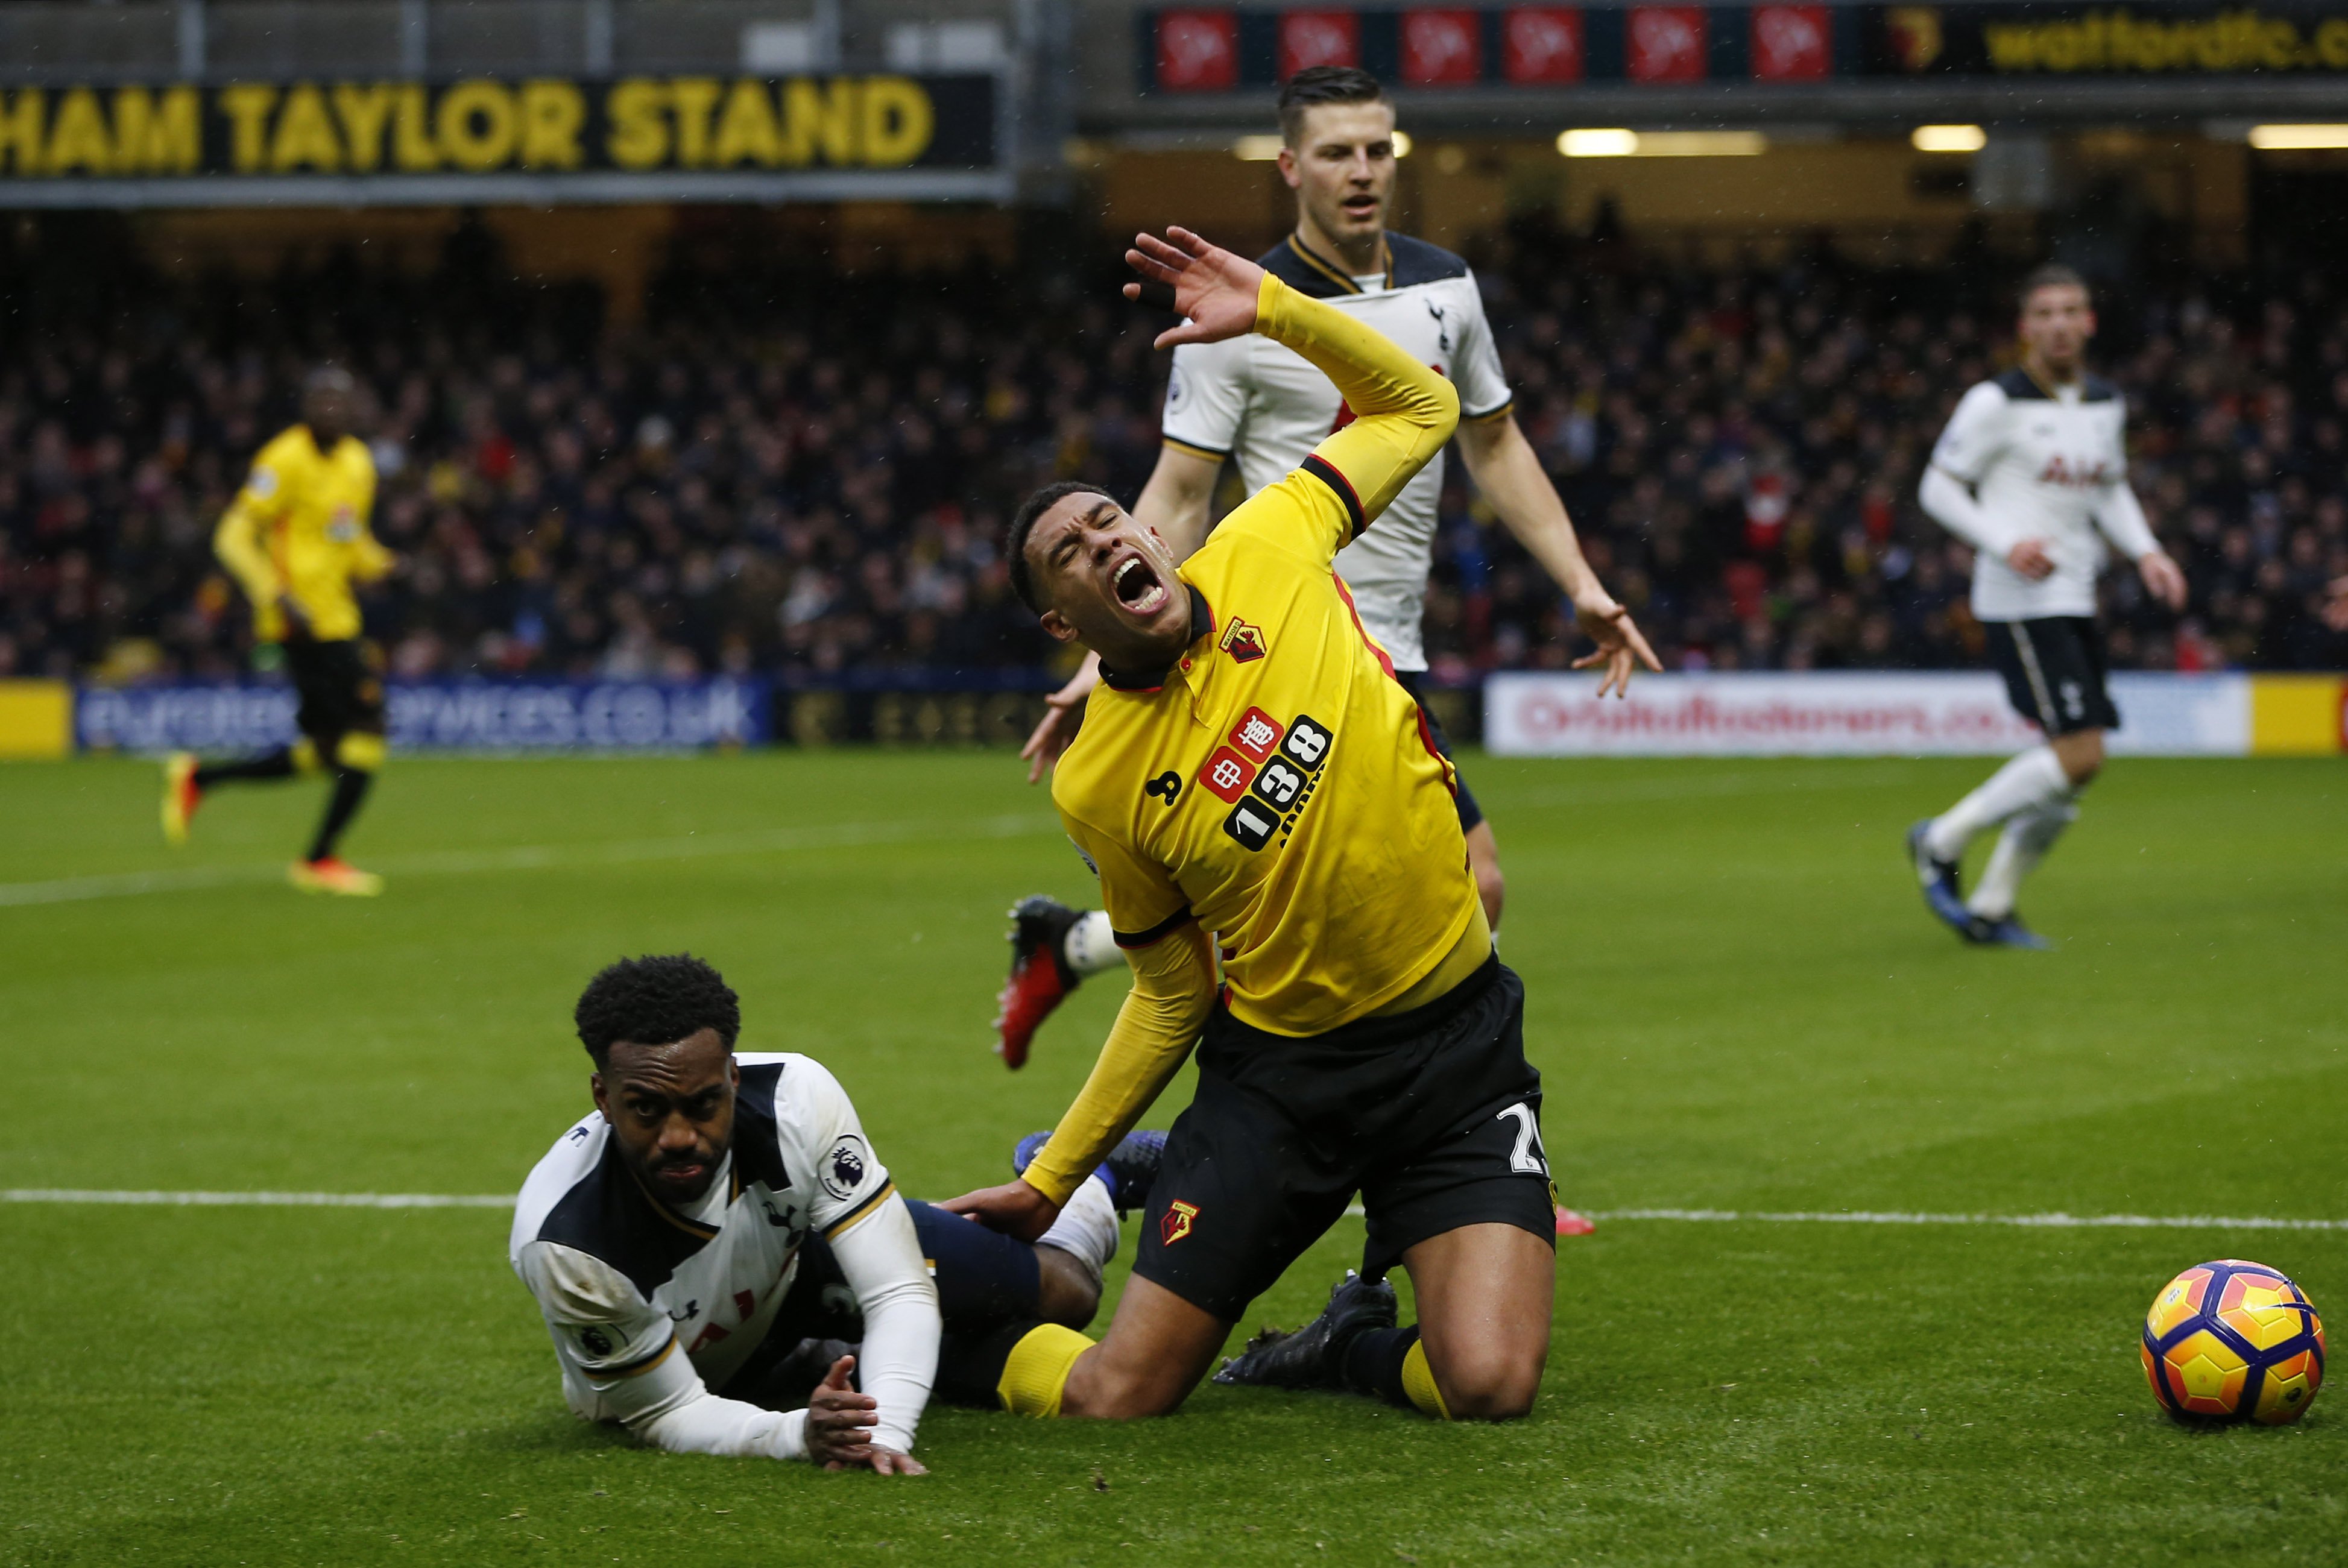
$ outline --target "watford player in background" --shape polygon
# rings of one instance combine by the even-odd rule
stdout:
[[[355,383],[340,369],[324,366],[304,382],[302,420],[264,446],[214,534],[214,550],[252,604],[256,640],[283,645],[284,662],[299,695],[298,743],[232,763],[202,764],[192,753],[176,753],[168,760],[161,821],[170,842],[185,843],[191,817],[208,790],[225,782],[281,780],[331,769],[335,786],[307,855],[288,868],[292,884],[306,891],[369,897],[382,892],[382,878],[341,861],[335,845],[366,798],[386,750],[383,683],[371,650],[361,641],[361,616],[351,584],[385,576],[395,559],[368,529],[377,476],[368,448],[351,433]]]

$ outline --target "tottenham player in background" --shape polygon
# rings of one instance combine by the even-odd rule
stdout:
[[[278,781],[330,769],[335,782],[306,855],[289,867],[289,880],[305,891],[366,897],[381,893],[382,878],[345,863],[335,852],[340,837],[358,811],[385,757],[384,688],[373,652],[361,640],[362,619],[351,583],[383,578],[395,561],[368,528],[377,477],[368,447],[352,434],[355,384],[347,373],[329,365],[312,373],[304,387],[303,419],[264,446],[215,532],[215,552],[251,601],[256,641],[283,646],[284,663],[299,696],[297,743],[236,761],[206,764],[189,753],[175,753],[166,762],[162,824],[169,842],[185,843],[191,820],[207,791],[223,783]]]
[[[1463,411],[1456,439],[1475,484],[1511,533],[1566,592],[1580,627],[1598,646],[1573,667],[1603,666],[1599,694],[1625,688],[1636,664],[1662,668],[1623,607],[1610,597],[1585,560],[1564,506],[1519,426],[1475,281],[1460,257],[1385,229],[1396,171],[1394,111],[1376,78],[1354,67],[1313,67],[1295,74],[1280,94],[1281,174],[1297,197],[1295,229],[1258,263],[1297,292],[1332,303],[1391,339],[1455,384]],[[1354,414],[1326,376],[1284,346],[1255,335],[1178,349],[1166,395],[1160,457],[1132,513],[1185,559],[1207,538],[1212,496],[1225,458],[1235,458],[1250,496],[1278,481]],[[1439,454],[1398,497],[1379,525],[1343,549],[1335,563],[1362,620],[1416,698],[1427,669],[1420,627],[1446,467]],[[1013,973],[999,999],[999,1050],[1013,1067],[1024,1061],[1034,1030],[1084,975],[1122,965],[1102,913],[1079,914],[1042,897],[1014,908]],[[1031,782],[1067,745],[1097,679],[1097,660],[1060,692],[1022,754],[1031,760]],[[1463,782],[1457,801],[1480,898],[1495,930],[1501,922],[1504,883],[1492,829]],[[1439,745],[1443,733],[1431,711],[1426,719]]]
[[[734,1053],[741,1020],[736,997],[712,967],[686,954],[621,961],[595,975],[575,1007],[575,1027],[592,1061],[595,1111],[564,1132],[523,1184],[510,1240],[510,1263],[536,1298],[555,1346],[566,1401],[582,1419],[618,1422],[641,1440],[675,1451],[785,1458],[900,1475],[923,1472],[910,1452],[932,1389],[953,1402],[994,1407],[1010,1350],[1044,1323],[1064,1334],[1090,1321],[1118,1231],[1108,1166],[1075,1184],[1073,1201],[1032,1246],[901,1198],[837,1079],[806,1055]],[[1155,1161],[1124,1175],[1138,1207]]]
[[[2036,948],[2047,946],[2014,913],[2019,886],[2077,815],[2077,797],[2104,763],[2104,733],[2120,723],[2106,690],[2104,649],[2096,622],[2096,578],[2109,545],[2135,564],[2148,592],[2173,610],[2184,607],[2188,586],[2179,567],[2161,549],[2127,479],[2124,404],[2114,386],[2085,372],[2084,353],[2096,323],[2085,282],[2068,268],[2049,265],[2030,273],[2020,294],[2021,364],[1967,391],[1935,448],[1919,496],[1924,509],[1975,550],[1971,603],[2016,710],[2046,736],[1939,816],[1910,828],[1910,851],[1930,909],[1968,941]],[[1973,837],[1995,826],[2000,837],[1970,898],[1961,892],[1959,861]]]

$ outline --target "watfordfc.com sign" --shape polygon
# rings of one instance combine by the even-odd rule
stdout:
[[[838,193],[973,194],[959,186],[998,170],[997,80],[992,75],[640,78],[610,81],[467,79],[443,83],[386,80],[25,88],[0,93],[0,199],[37,204],[252,200],[459,200],[499,195],[485,181],[542,199],[623,200],[656,194],[788,195],[793,180]]]

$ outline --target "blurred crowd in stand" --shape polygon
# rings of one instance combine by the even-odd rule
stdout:
[[[0,674],[220,679],[248,666],[247,616],[209,551],[211,529],[254,449],[289,420],[301,371],[331,356],[362,378],[383,482],[375,527],[403,564],[369,601],[369,627],[398,675],[683,676],[758,671],[808,682],[885,681],[911,669],[1035,679],[1056,652],[1008,591],[998,536],[1019,496],[1051,477],[1092,477],[1130,500],[1154,462],[1165,362],[1148,345],[1160,323],[1117,301],[1107,273],[1062,267],[846,273],[749,244],[681,244],[633,325],[611,326],[592,289],[518,283],[484,229],[460,227],[433,273],[376,270],[345,249],[259,281],[155,275],[102,215],[0,243]],[[1558,483],[1600,570],[1675,669],[1926,668],[1977,663],[1982,640],[1965,608],[1968,554],[1918,510],[1914,490],[1933,438],[1962,389],[2009,363],[2008,266],[1869,272],[1818,247],[1793,263],[1732,271],[1678,271],[1535,227],[1495,236],[1474,254],[1526,430]],[[2136,485],[2194,590],[2183,619],[2153,609],[2124,572],[2106,589],[2115,665],[2182,670],[2348,666],[2348,642],[2318,614],[2324,581],[2348,572],[2348,296],[2334,268],[2109,290],[2097,362],[2128,397]],[[1427,649],[1440,678],[1567,662],[1569,620],[1553,588],[1478,504],[1454,464],[1428,603]]]

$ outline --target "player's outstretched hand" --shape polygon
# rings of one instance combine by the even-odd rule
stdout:
[[[2181,568],[2165,552],[2155,550],[2139,559],[2137,566],[2146,588],[2172,611],[2181,611],[2188,602],[2188,583]]]
[[[877,1399],[852,1389],[847,1379],[855,1363],[854,1356],[842,1356],[835,1362],[810,1398],[803,1433],[809,1460],[831,1471],[868,1464],[876,1451],[870,1443],[870,1429],[877,1425]]]
[[[1031,785],[1039,781],[1076,736],[1089,694],[1099,681],[1099,655],[1088,652],[1080,669],[1065,686],[1046,698],[1047,709],[1022,749],[1019,756],[1031,764],[1027,781]]]
[[[1241,336],[1253,330],[1264,269],[1253,262],[1211,244],[1188,230],[1169,226],[1165,241],[1141,232],[1125,256],[1128,264],[1147,281],[1172,287],[1175,309],[1188,320],[1157,336],[1154,346],[1163,349],[1188,343],[1211,343]],[[1143,283],[1126,283],[1125,297],[1138,301],[1143,297]]]
[[[1661,673],[1663,666],[1645,638],[1633,622],[1626,607],[1601,593],[1588,602],[1576,601],[1575,611],[1579,628],[1598,645],[1593,651],[1572,661],[1574,670],[1603,665],[1605,672],[1596,693],[1601,699],[1611,692],[1626,698],[1628,682],[1637,665],[1643,663],[1651,671]]]
[[[1032,1243],[1041,1237],[1059,1215],[1059,1208],[1035,1187],[1021,1179],[1004,1185],[980,1190],[943,1202],[940,1206],[1019,1239]]]

